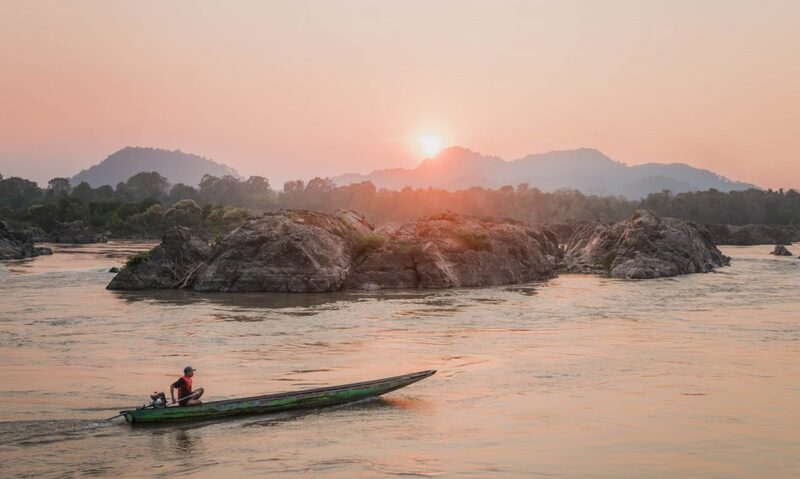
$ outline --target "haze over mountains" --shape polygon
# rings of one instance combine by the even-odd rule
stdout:
[[[450,147],[412,169],[399,168],[378,170],[366,175],[348,174],[333,178],[336,184],[343,185],[370,180],[377,188],[400,189],[406,186],[417,188],[432,187],[454,190],[478,186],[493,188],[524,183],[544,191],[552,191],[564,188],[577,189],[586,194],[609,195],[618,195],[633,199],[639,199],[652,192],[658,192],[666,189],[676,193],[714,188],[723,191],[758,188],[754,185],[730,180],[713,172],[679,163],[662,164],[654,163],[631,166],[613,160],[596,150],[587,148],[528,155],[517,160],[507,161],[497,157],[480,154],[461,147]]]
[[[338,186],[370,180],[376,187],[399,190],[407,186],[414,188],[434,187],[450,190],[464,189],[476,186],[492,188],[526,183],[543,191],[554,191],[560,189],[577,189],[586,194],[617,195],[638,200],[650,193],[669,190],[675,193],[705,190],[712,188],[722,191],[738,190],[758,187],[752,184],[730,180],[713,172],[679,163],[664,164],[654,163],[631,166],[613,160],[596,150],[587,148],[528,155],[517,160],[507,161],[495,156],[484,155],[462,147],[450,147],[412,169],[400,168],[376,170],[368,174],[347,174],[332,178]],[[93,187],[117,184],[142,171],[157,171],[172,184],[182,183],[196,187],[204,175],[240,177],[234,169],[201,156],[180,151],[138,147],[127,147],[109,156],[100,163],[80,172],[70,179],[73,186],[85,180]]]
[[[94,188],[105,185],[115,186],[118,182],[123,182],[137,173],[155,171],[168,179],[171,184],[181,183],[192,186],[197,186],[205,174],[221,177],[227,175],[239,178],[238,173],[234,169],[206,158],[177,150],[169,150],[141,147],[126,147],[112,154],[100,163],[78,173],[71,178],[71,184],[76,185],[85,180]]]

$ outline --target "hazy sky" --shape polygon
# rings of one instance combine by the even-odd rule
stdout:
[[[417,138],[427,134],[441,136],[445,144],[456,144],[509,159],[546,150],[593,147],[624,163],[683,162],[767,187],[800,187],[800,1],[555,1],[541,2],[331,1],[308,2],[226,1],[0,1],[0,173],[45,181],[52,176],[69,176],[127,145],[151,146],[195,152],[235,167],[242,175],[261,174],[278,183],[284,180],[417,164],[422,156]]]

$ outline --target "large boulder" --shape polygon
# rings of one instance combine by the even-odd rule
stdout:
[[[566,248],[565,261],[567,271],[583,273],[599,273],[626,279],[645,279],[711,271],[715,268],[729,264],[729,258],[725,256],[714,246],[709,233],[705,228],[694,223],[674,218],[660,218],[648,211],[638,211],[629,218],[613,225],[594,224],[585,226],[574,233]]]
[[[175,226],[167,230],[160,244],[151,250],[139,253],[131,257],[126,264],[116,275],[108,285],[106,289],[117,290],[127,290],[181,288],[191,287],[193,281],[199,268],[211,255],[211,249],[207,242],[193,235],[189,229]]]
[[[557,239],[559,244],[566,244],[577,229],[581,228],[588,223],[584,221],[570,221],[566,222],[550,222],[541,224],[540,227],[552,231]]]
[[[545,279],[555,276],[557,260],[560,254],[556,237],[551,231],[508,220],[484,219],[447,214],[443,214],[398,227],[377,232],[356,257],[353,272],[346,281],[346,287],[361,289],[406,288],[446,288],[513,284]]]
[[[198,291],[250,292],[263,291],[288,292],[316,292],[335,291],[342,288],[351,270],[353,256],[357,253],[361,240],[371,234],[374,228],[360,215],[351,211],[328,214],[302,210],[285,210],[266,213],[250,220],[227,236],[216,246],[213,255],[201,269],[194,284],[194,289]]]
[[[739,225],[715,224],[707,224],[706,227],[711,235],[712,241],[715,245],[748,245],[771,244],[787,245],[796,240],[797,233],[795,227],[757,224]]]
[[[11,231],[7,224],[0,220],[0,260],[7,260],[22,259],[42,255],[53,254],[49,248],[39,247],[35,247],[31,236],[27,233],[15,231]]]
[[[75,221],[58,223],[50,233],[51,241],[54,243],[77,244],[102,243],[107,242],[107,237],[94,231],[80,219]]]
[[[421,288],[441,288],[521,283],[554,277],[560,254],[555,234],[550,231],[507,220],[479,219],[446,214],[424,219],[412,224],[390,227],[377,231],[359,214],[349,211],[326,214],[302,210],[272,211],[249,220],[210,249],[183,229],[170,230],[162,243],[151,252],[132,258],[109,285],[109,289],[134,289],[187,287],[197,291],[236,292],[274,291],[279,292],[324,292],[344,289]],[[183,258],[181,274],[175,274],[176,258]]]
[[[793,255],[785,246],[781,245],[776,245],[772,252],[770,252],[770,254],[778,256],[793,256]]]

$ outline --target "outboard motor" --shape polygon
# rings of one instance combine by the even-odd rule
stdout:
[[[163,408],[167,406],[167,402],[166,397],[164,392],[155,392],[150,395],[151,400],[154,408]]]

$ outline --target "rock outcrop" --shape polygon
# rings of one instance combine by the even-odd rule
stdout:
[[[553,232],[559,244],[566,244],[572,236],[576,230],[589,224],[589,222],[583,221],[571,221],[569,222],[549,222],[540,224],[540,227],[549,230]]]
[[[508,220],[484,219],[443,214],[387,231],[379,231],[374,247],[357,255],[353,273],[347,278],[346,287],[358,289],[410,288],[444,288],[515,284],[555,277],[557,259],[560,254],[556,237],[551,231],[537,229],[521,223]]]
[[[353,212],[338,212],[332,215],[302,210],[267,212],[259,217],[250,220],[227,236],[216,246],[213,255],[201,269],[193,287],[198,291],[254,292],[259,291],[292,292],[318,292],[335,291],[342,288],[351,270],[353,257],[356,253],[361,239],[372,233],[373,227],[361,216]]]
[[[131,257],[126,264],[112,280],[108,285],[106,289],[121,290],[159,289],[186,287],[190,286],[199,269],[211,256],[211,247],[203,240],[193,235],[189,229],[176,226],[170,228],[164,236],[161,243],[151,250],[140,253]]]
[[[781,245],[776,245],[772,252],[770,252],[770,254],[778,256],[793,256],[793,255],[785,246]]]
[[[554,232],[548,229],[510,220],[468,217],[445,213],[402,225],[376,229],[360,215],[351,211],[327,214],[301,210],[286,210],[265,213],[248,221],[212,247],[183,228],[171,228],[159,246],[150,251],[134,256],[109,284],[108,289],[185,288],[210,292],[327,292],[345,289],[444,288],[517,284],[555,277],[559,262],[570,272],[607,274],[616,278],[641,279],[711,271],[730,262],[712,243],[708,232],[703,226],[672,218],[659,218],[648,211],[639,211],[625,221],[613,225],[583,224],[570,238],[564,255]]]
[[[714,246],[709,233],[705,228],[694,223],[673,218],[660,218],[648,211],[638,211],[629,218],[613,225],[587,225],[575,232],[566,247],[565,258],[566,269],[570,272],[606,274],[616,278],[633,279],[645,279],[711,271],[715,268],[729,264],[729,258],[725,256]]]
[[[520,283],[553,277],[560,254],[555,236],[552,232],[513,221],[471,218],[444,214],[406,225],[377,230],[360,215],[351,211],[326,214],[301,210],[286,210],[266,213],[250,220],[232,232],[211,249],[182,229],[171,229],[160,246],[138,259],[134,256],[109,285],[109,289],[133,289],[186,287],[197,291],[236,292],[274,291],[279,292],[325,292],[346,289],[421,288],[442,288]],[[180,274],[174,274],[176,263],[184,264]]]
[[[798,232],[795,227],[789,226],[764,225],[758,224],[738,225],[716,224],[707,224],[706,227],[711,235],[712,242],[716,245],[747,245],[774,244],[787,245],[798,239]]]
[[[103,235],[95,232],[81,220],[75,220],[77,221],[58,223],[50,234],[51,241],[54,243],[77,244],[102,243],[107,242],[107,238]]]
[[[5,222],[0,221],[0,260],[5,260],[22,259],[42,255],[48,255],[53,253],[51,249],[43,247],[35,247],[31,236],[22,232],[11,231]]]

